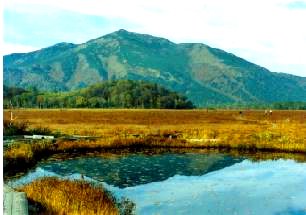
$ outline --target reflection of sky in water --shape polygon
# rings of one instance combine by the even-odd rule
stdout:
[[[238,158],[234,158],[230,156],[221,154],[196,154],[192,153],[182,154],[156,154],[148,156],[149,155],[141,154],[131,154],[123,156],[110,157],[83,157],[66,160],[53,161],[55,160],[43,162],[39,166],[45,170],[56,173],[63,176],[68,176],[75,173],[79,173],[89,177],[98,181],[102,181],[114,186],[121,188],[135,186],[152,182],[163,181],[175,175],[183,175],[187,176],[196,175],[200,175],[226,167],[242,161],[244,159]]]
[[[138,214],[211,214],[215,215],[234,214],[245,215],[249,214],[272,215],[283,215],[287,214],[298,215],[306,215],[306,164],[297,163],[288,160],[268,161],[257,163],[253,163],[247,160],[242,162],[218,171],[212,172],[202,176],[175,176],[163,182],[156,182],[144,185],[122,189],[112,187],[108,188],[119,196],[126,196],[136,203],[137,211]]]
[[[139,183],[133,186],[120,186],[103,183],[105,187],[118,197],[126,197],[136,203],[136,210],[137,214],[197,214],[229,215],[236,214],[241,215],[256,214],[265,215],[306,215],[306,163],[297,163],[291,160],[286,160],[266,161],[255,163],[248,160],[238,163],[227,157],[224,161],[223,157],[211,155],[213,157],[208,156],[198,157],[194,160],[187,156],[187,160],[180,157],[174,159],[181,165],[175,165],[176,161],[166,167],[169,169],[179,169],[180,172],[191,173],[186,176],[172,173],[161,180],[156,180],[156,177],[152,182],[144,183]],[[43,175],[52,176],[65,175],[71,178],[80,178],[80,174],[75,171],[73,175],[68,176],[68,172],[73,172],[72,168],[72,163],[68,162],[65,168],[55,168],[57,173],[51,172],[50,164],[44,164],[48,170],[40,168],[17,181],[16,183],[26,183],[33,179]],[[161,157],[155,157],[152,161],[154,165],[165,163]],[[224,165],[222,169],[220,166],[226,160],[231,161],[231,165]],[[87,173],[96,169],[93,165],[91,169],[87,167]],[[126,165],[124,166],[124,173],[129,172]],[[140,173],[145,174],[148,172],[140,170]],[[120,161],[128,162],[127,158]],[[112,162],[120,163],[117,159]],[[187,170],[182,170],[184,165]],[[121,174],[121,177],[126,176],[126,174]],[[135,171],[135,165],[131,170]],[[137,158],[131,157],[133,161]],[[91,177],[86,180],[93,180]]]

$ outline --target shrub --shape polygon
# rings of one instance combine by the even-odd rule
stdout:
[[[27,134],[28,124],[27,122],[13,122],[8,120],[4,120],[3,128],[3,132],[4,136],[22,135]]]

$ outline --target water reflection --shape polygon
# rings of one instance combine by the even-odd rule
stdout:
[[[163,181],[175,175],[183,175],[187,176],[202,175],[208,172],[215,171],[242,161],[242,158],[233,158],[233,157],[220,154],[198,154],[189,153],[185,154],[155,154],[150,156],[143,154],[132,154],[124,156],[100,157],[82,157],[68,160],[47,162],[41,164],[40,167],[50,172],[54,172],[63,176],[67,176],[75,173],[79,173],[99,181],[102,181],[120,188],[125,187],[137,186],[137,185],[160,181]]]
[[[137,214],[211,214],[215,215],[234,214],[253,214],[270,215],[279,214],[306,215],[306,164],[287,160],[267,161],[256,163],[246,160],[232,166],[200,176],[175,176],[163,182],[158,182],[122,189],[110,186],[109,189],[118,196],[123,196],[127,197],[136,203],[137,210]]]
[[[104,154],[87,157],[77,157],[63,160],[54,157],[40,164],[38,168],[12,184],[27,183],[36,178],[44,176],[52,176],[74,178],[80,178],[81,174],[85,175],[85,180],[100,182],[118,198],[125,197],[136,203],[136,214],[199,214],[218,215],[231,214],[244,215],[248,214],[275,215],[306,215],[306,164],[299,156],[299,161],[279,159],[254,162],[254,160],[258,160],[258,156],[253,155],[251,160],[238,156],[233,156],[216,153],[188,153],[182,154],[174,153],[152,154],[135,153],[122,155]]]

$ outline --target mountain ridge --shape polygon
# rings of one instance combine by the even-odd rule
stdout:
[[[167,39],[144,34],[133,33],[122,29],[103,36],[80,44],[66,43],[60,43],[43,49],[28,53],[4,55],[4,83],[9,86],[22,87],[34,86],[43,90],[50,90],[65,91],[85,87],[103,80],[117,80],[121,79],[136,80],[142,80],[160,84],[172,90],[183,93],[197,105],[202,106],[209,104],[247,102],[302,101],[306,101],[306,78],[296,76],[283,73],[274,73],[263,67],[252,63],[225,51],[199,43],[174,43]]]

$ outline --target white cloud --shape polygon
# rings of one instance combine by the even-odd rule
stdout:
[[[1,51],[3,52],[0,54],[4,55],[14,53],[25,53],[37,50],[40,48],[29,46],[19,44],[3,43],[2,46]]]
[[[68,0],[64,1],[54,0],[27,0],[26,3],[22,0],[5,1],[5,8],[16,11],[27,11],[31,13],[39,13],[34,9],[37,5],[49,8],[54,8],[71,11],[83,14],[101,16],[111,19],[121,19],[130,24],[128,30],[151,34],[168,38],[176,42],[202,42],[212,46],[231,51],[235,54],[268,68],[273,71],[282,71],[306,76],[306,64],[302,59],[302,54],[306,47],[306,28],[304,27],[306,18],[306,14],[305,10],[293,10],[288,6],[297,1],[285,0],[253,1],[249,0],[204,0],[172,1],[156,0],[152,1],[134,0],[127,1],[113,0]],[[300,4],[306,3],[306,1],[299,1]],[[293,71],[298,67],[301,71]]]

